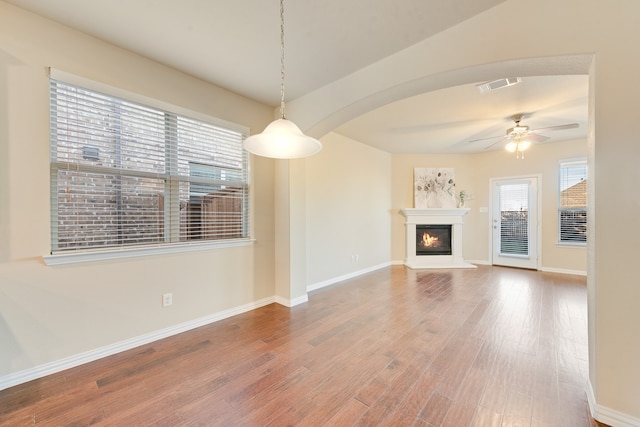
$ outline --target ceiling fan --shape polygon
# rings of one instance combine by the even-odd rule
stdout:
[[[525,114],[519,113],[509,117],[514,121],[515,125],[507,129],[505,136],[497,136],[478,139],[468,142],[475,142],[492,139],[499,138],[499,140],[485,147],[485,150],[505,141],[509,141],[504,148],[511,152],[516,152],[517,157],[522,158],[524,157],[522,152],[526,150],[532,143],[543,142],[547,141],[550,137],[542,135],[537,132],[544,132],[562,130],[577,128],[580,124],[576,123],[572,123],[535,129],[531,130],[528,126],[519,124]]]

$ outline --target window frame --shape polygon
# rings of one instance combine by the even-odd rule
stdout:
[[[558,229],[557,234],[557,246],[580,248],[585,248],[587,244],[587,238],[585,234],[585,241],[566,240],[562,240],[562,214],[565,212],[584,212],[587,216],[587,207],[586,202],[584,208],[562,208],[562,192],[564,191],[562,188],[562,169],[572,165],[583,165],[587,171],[584,178],[585,182],[588,178],[588,165],[586,157],[579,157],[577,158],[563,159],[558,162],[558,196],[557,201],[558,205],[557,212],[557,225]]]
[[[49,255],[44,255],[43,259],[47,265],[54,265],[134,257],[187,252],[251,245],[256,241],[252,238],[252,231],[250,166],[251,156],[244,152],[245,159],[243,166],[245,179],[243,181],[246,188],[246,196],[242,196],[243,237],[224,239],[216,239],[188,241],[143,243],[139,245],[85,248],[79,248],[57,251],[53,249],[54,236],[58,225],[57,220],[58,210],[52,208],[49,215],[51,228],[50,241],[51,247]],[[51,69],[49,74],[51,79],[133,103],[159,110],[173,115],[179,116],[220,127],[241,134],[243,140],[250,133],[247,127],[192,111],[157,100],[57,70]],[[52,160],[49,166],[51,175],[52,203],[55,203],[56,191],[52,189],[56,184],[56,179],[53,175],[60,166]],[[168,191],[166,187],[172,181],[169,177],[166,182],[164,195]]]

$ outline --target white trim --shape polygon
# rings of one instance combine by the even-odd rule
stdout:
[[[305,295],[292,299],[293,300],[288,299],[278,296],[275,297],[275,302],[279,304],[289,308],[308,302],[308,296],[305,292]]]
[[[573,248],[586,249],[586,242],[574,242],[576,243],[568,242],[561,242],[559,241],[555,243],[557,247],[569,248]]]
[[[265,306],[276,302],[273,296],[259,300],[210,315],[175,325],[167,328],[95,349],[61,359],[25,370],[0,377],[0,391],[4,389],[84,364],[146,344],[178,334]]]
[[[557,268],[547,267],[540,267],[539,271],[552,273],[567,274],[573,275],[586,276],[588,272],[581,270],[577,270]],[[477,265],[490,266],[492,265],[490,261],[486,260],[465,260],[466,263]],[[404,262],[396,260],[392,262],[392,265],[404,265]]]
[[[538,270],[545,272],[576,275],[583,276],[587,276],[587,272],[582,270],[575,270],[558,268],[546,267],[542,267]]]
[[[583,276],[587,276],[587,272],[583,270],[578,270],[558,268],[546,267],[542,267],[538,270],[544,272],[566,274]],[[491,262],[488,260],[465,260],[466,263],[477,265],[492,266]],[[396,260],[391,263],[391,265],[404,265],[404,261]],[[309,287],[308,290],[312,290]]]
[[[590,411],[593,418],[600,422],[611,426],[620,427],[640,427],[640,419],[628,415],[597,404],[590,380],[588,380],[587,387],[587,398]]]
[[[471,264],[480,265],[487,265],[487,266],[491,265],[491,262],[487,260],[466,260],[464,261]]]
[[[402,265],[405,263],[402,261],[396,261],[384,263],[350,273],[313,284],[307,286],[307,292],[316,290],[332,285],[336,283],[356,277],[373,271],[393,265]]]
[[[307,293],[306,295],[290,300],[275,296],[266,298],[200,318],[137,337],[71,356],[25,370],[0,377],[0,391],[26,382],[59,372],[143,345],[230,317],[262,307],[273,303],[277,303],[288,307],[292,307],[309,301]],[[382,268],[389,266],[392,263],[384,263],[363,270],[319,283],[308,287],[308,290],[318,289],[325,286]]]
[[[449,218],[440,218],[443,217],[447,217],[454,216],[456,223],[463,223],[462,216],[466,215],[471,209],[469,208],[453,208],[449,209],[445,208],[404,208],[399,211],[406,217],[406,222],[419,224],[422,221],[424,216],[436,217],[434,220],[434,224],[448,224]]]
[[[105,250],[98,250],[83,252],[78,252],[60,253],[44,256],[43,259],[47,266],[63,265],[89,262],[110,260],[146,256],[181,253],[235,247],[254,245],[255,239],[239,239],[237,240],[224,240],[210,241],[206,243],[188,244],[171,244],[148,247],[120,248]]]

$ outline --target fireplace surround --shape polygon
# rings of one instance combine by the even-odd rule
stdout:
[[[477,268],[474,264],[465,263],[462,256],[463,218],[471,209],[465,208],[444,209],[440,208],[421,209],[413,208],[407,208],[400,210],[405,218],[406,240],[406,252],[405,265],[412,269],[431,268]],[[451,244],[436,244],[432,247],[428,245],[428,239],[447,239]],[[434,235],[424,236],[425,230],[431,229]]]

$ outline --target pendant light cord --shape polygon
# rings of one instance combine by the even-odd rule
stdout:
[[[282,119],[285,119],[285,68],[284,53],[285,49],[284,26],[284,0],[280,0],[280,40],[280,46],[281,78],[281,93],[280,114]]]

